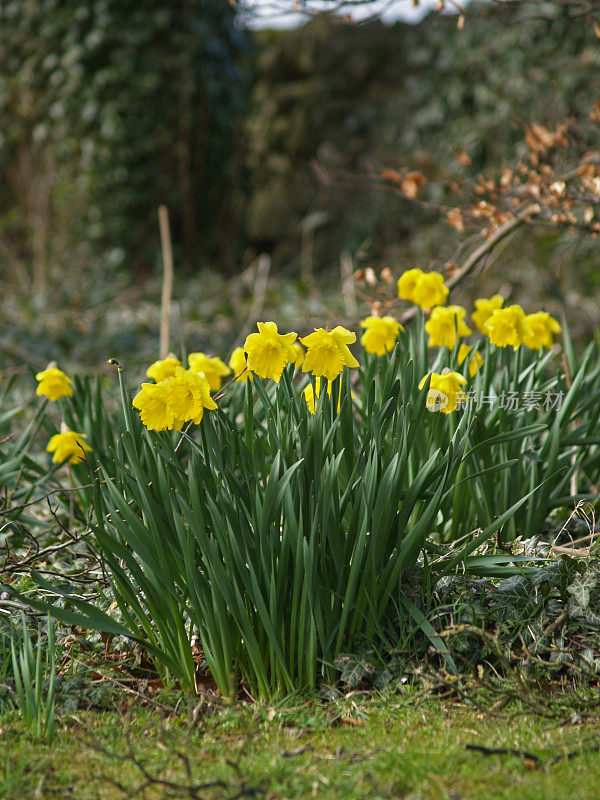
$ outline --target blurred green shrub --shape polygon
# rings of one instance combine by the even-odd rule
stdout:
[[[376,21],[354,27],[319,18],[297,30],[258,32],[256,74],[248,153],[251,182],[247,220],[248,239],[258,248],[273,250],[275,265],[298,257],[302,224],[318,211],[321,223],[315,232],[314,257],[316,266],[337,264],[340,250],[365,251],[367,258],[397,264],[408,258],[426,265],[431,259],[447,261],[459,239],[435,210],[420,209],[413,203],[376,186],[381,168],[421,170],[428,178],[427,200],[435,205],[461,202],[444,188],[454,180],[464,194],[480,171],[509,164],[524,155],[523,126],[533,120],[551,127],[571,115],[585,119],[595,98],[592,89],[600,62],[600,51],[594,29],[559,4],[469,4],[464,29],[457,30],[456,16],[431,14],[416,25],[400,23],[388,27]],[[548,266],[548,249],[529,255],[536,265]],[[559,250],[565,236],[552,248]]]
[[[0,9],[0,258],[14,267],[23,284],[42,292],[49,265],[58,262],[64,267],[90,255],[79,242],[110,248],[108,264],[146,268],[158,252],[156,210],[160,202],[169,205],[175,238],[187,259],[206,253],[212,243],[206,236],[212,225],[234,214],[233,189],[239,183],[234,155],[238,119],[244,107],[245,74],[241,66],[247,39],[235,24],[235,12],[228,3],[194,0],[176,4],[157,0],[102,0],[92,4],[73,0],[5,0]]]

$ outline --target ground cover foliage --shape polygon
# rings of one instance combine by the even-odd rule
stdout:
[[[0,790],[7,800],[38,794],[51,798],[70,792],[84,800],[95,798],[232,798],[237,797],[298,798],[317,794],[327,798],[349,797],[474,798],[514,798],[591,798],[597,796],[600,778],[596,725],[544,719],[517,704],[512,715],[485,714],[459,703],[407,691],[404,695],[351,693],[324,704],[317,698],[301,701],[290,699],[272,707],[252,704],[228,705],[210,698],[188,707],[165,695],[124,700],[110,711],[65,714],[51,748],[43,743],[33,743],[14,713],[2,715]]]
[[[279,335],[273,323],[261,326],[226,363],[192,352],[187,371],[175,356],[154,363],[134,401],[125,369],[115,362],[111,392],[98,379],[69,376],[52,366],[36,375],[43,405],[20,441],[34,442],[40,418],[55,456],[50,470],[39,460],[6,459],[4,580],[17,609],[38,608],[70,626],[97,630],[119,642],[128,640],[144,652],[163,683],[192,691],[212,680],[223,696],[274,697],[341,681],[353,687],[390,680],[395,653],[423,654],[430,646],[441,668],[458,677],[465,659],[469,669],[492,655],[505,674],[519,660],[532,663],[547,677],[557,670],[593,683],[598,666],[596,570],[580,559],[594,556],[597,537],[594,521],[600,454],[596,432],[600,409],[596,392],[600,359],[595,345],[576,353],[564,323],[561,346],[550,346],[561,326],[543,313],[526,316],[518,306],[502,308],[502,298],[481,301],[472,319],[484,334],[463,351],[465,309],[445,303],[448,291],[440,274],[411,270],[399,278],[398,293],[414,300],[406,330],[390,318],[366,317],[359,363],[341,341],[353,342],[355,335],[343,328],[320,329],[292,347],[296,334]],[[561,546],[550,538],[545,550],[522,543],[524,538],[559,532],[587,518],[587,528],[568,552],[573,561],[555,561]],[[504,640],[494,651],[481,620],[482,616]],[[467,579],[454,611],[448,604],[460,575]],[[55,536],[40,535],[40,504]],[[545,328],[534,336],[528,320]],[[429,315],[420,309],[442,302]],[[42,472],[32,480],[25,468]],[[10,435],[1,447],[13,447]]]
[[[2,594],[3,620],[11,612],[11,626],[2,625],[0,643],[0,704],[6,765],[0,779],[3,797],[19,797],[36,789],[51,797],[70,789],[82,797],[299,797],[316,790],[322,795],[444,797],[513,797],[517,788],[522,797],[595,796],[598,767],[597,738],[600,590],[597,562],[586,547],[594,537],[593,505],[581,503],[567,516],[563,507],[547,514],[536,538],[487,548],[470,558],[470,570],[435,580],[420,561],[401,583],[408,602],[422,615],[398,628],[397,609],[391,615],[394,642],[374,647],[366,636],[355,638],[355,649],[341,648],[320,683],[319,693],[266,705],[246,702],[257,695],[251,678],[238,684],[234,706],[222,705],[203,650],[192,643],[193,677],[200,704],[173,688],[173,677],[183,687],[186,680],[172,668],[171,677],[151,645],[163,635],[153,615],[139,645],[123,634],[131,621],[116,607],[120,592],[128,591],[122,566],[133,563],[123,550],[111,587],[100,576],[116,565],[86,543],[94,524],[89,516],[90,469],[82,462],[72,466],[73,486],[89,486],[76,492],[57,491],[50,506],[29,493],[12,516],[12,558],[3,561],[3,578],[22,595]],[[61,626],[55,654],[49,659],[46,619],[27,602],[39,595],[31,580],[32,566],[47,581],[108,611],[117,623],[113,634],[97,633],[73,623]],[[63,417],[80,430],[99,408],[100,385],[77,380],[73,398],[62,402]],[[27,635],[22,628],[21,612],[28,614],[30,646],[46,665],[41,681],[30,656],[34,704],[20,700],[15,676],[22,667]],[[124,458],[126,444],[115,450],[105,423],[106,443],[97,429],[89,429],[96,459]],[[156,435],[136,427],[137,446]],[[250,383],[239,387],[238,414],[249,392]],[[173,652],[188,663],[186,637]],[[515,576],[499,580],[507,564],[519,567]],[[44,711],[50,707],[56,712],[48,731]],[[147,488],[151,461],[145,461],[143,486]],[[327,410],[325,391],[315,417]],[[151,580],[146,552],[140,563]],[[87,624],[99,622],[90,606]],[[443,417],[425,412],[424,423]],[[537,565],[534,559],[551,555],[551,561]],[[16,650],[16,662],[10,654],[10,638]],[[140,478],[126,476],[130,487]],[[132,621],[139,634],[141,618]],[[191,446],[183,458],[193,459]]]

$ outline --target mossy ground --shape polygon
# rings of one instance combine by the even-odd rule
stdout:
[[[469,706],[435,698],[418,699],[413,695],[367,696],[357,693],[348,698],[324,705],[317,701],[291,701],[272,707],[249,704],[198,706],[196,712],[176,710],[166,713],[164,704],[142,709],[137,702],[113,711],[66,714],[59,719],[53,745],[33,741],[14,714],[0,716],[0,796],[5,800],[32,798],[168,798],[196,798],[209,799],[253,797],[278,798],[427,798],[533,800],[572,800],[600,798],[600,757],[597,724],[536,717],[523,708],[514,707],[500,716],[480,712]],[[533,756],[488,755],[465,748],[471,744],[524,751]]]

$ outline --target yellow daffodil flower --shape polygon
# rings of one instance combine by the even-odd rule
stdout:
[[[52,401],[56,401],[64,396],[73,396],[72,383],[70,378],[54,364],[49,364],[46,369],[36,374],[36,380],[39,382],[35,393],[39,396],[44,396]]]
[[[207,381],[212,392],[218,391],[221,387],[222,382],[222,378],[231,374],[231,370],[219,357],[209,357],[201,352],[189,353],[188,360],[189,369],[197,373],[203,373]]]
[[[469,375],[472,379],[483,365],[483,359],[480,353],[476,351],[471,359],[469,363]],[[472,346],[467,345],[466,343],[462,343],[459,348],[458,357],[458,365],[461,366],[468,356],[472,349]]]
[[[532,331],[528,324],[525,313],[521,307],[517,305],[512,305],[508,307],[497,309],[493,312],[484,325],[485,331],[492,343],[499,347],[512,346],[515,351],[521,346],[525,337],[531,335]]]
[[[303,390],[302,393],[308,408],[309,412],[314,415],[316,408],[315,392],[312,384],[309,383]],[[317,399],[320,394],[320,387],[318,383],[317,384]],[[316,379],[318,382],[321,379]]]
[[[167,378],[174,377],[177,367],[181,367],[181,361],[171,354],[169,354],[165,359],[157,360],[150,365],[146,372],[147,377],[153,380],[157,383]]]
[[[247,365],[246,355],[242,347],[236,347],[232,353],[229,361],[229,365],[235,376],[237,382],[245,382],[248,380],[253,381],[253,374],[248,370]]]
[[[303,347],[298,342],[294,342],[293,347],[296,355],[296,359],[294,365],[296,369],[300,369],[304,361],[305,355],[306,353]]]
[[[243,348],[247,355],[248,368],[264,379],[269,378],[276,382],[280,381],[283,370],[288,363],[295,363],[297,355],[292,345],[297,337],[297,333],[279,334],[277,326],[274,322],[257,322],[258,333],[252,333],[246,339]]]
[[[443,276],[437,272],[424,273],[418,280],[413,291],[413,302],[423,309],[428,308],[445,305],[449,292],[448,288],[445,286]]]
[[[166,384],[167,379],[158,383],[142,383],[140,390],[133,399],[133,405],[139,412],[142,423],[147,429],[156,431],[171,430],[176,427],[175,415],[168,405],[168,390]]]
[[[505,299],[501,295],[497,294],[489,298],[480,298],[475,300],[475,304],[476,310],[472,313],[471,318],[473,322],[479,331],[486,335],[485,324],[495,310],[502,308]]]
[[[316,408],[316,402],[320,395],[321,378],[315,378],[315,387],[310,383],[304,388],[302,393],[306,402],[309,412],[314,415]],[[328,380],[327,393],[331,399],[332,387],[332,383]],[[338,398],[338,405],[337,410],[339,413],[341,406],[341,392]],[[317,393],[315,398],[315,388]]]
[[[379,317],[369,316],[360,322],[361,327],[365,329],[365,332],[361,338],[361,344],[367,352],[381,356],[388,352],[392,351],[395,345],[399,332],[405,330],[399,322],[393,318],[388,316],[380,318]]]
[[[425,324],[425,328],[429,336],[429,347],[442,346],[452,349],[456,342],[456,337],[468,336],[472,331],[463,320],[467,312],[463,307],[456,305],[451,305],[447,307],[438,306],[433,308],[431,314],[430,318]]]
[[[456,410],[458,406],[466,401],[466,395],[461,387],[467,383],[466,378],[459,373],[449,371],[441,373],[431,373],[431,380],[427,398],[427,408],[431,411],[440,411],[446,414],[450,413]],[[427,374],[421,381],[419,385],[419,389],[423,388],[429,376]]]
[[[165,385],[167,393],[167,408],[173,415],[176,421],[176,427],[192,420],[196,424],[200,423],[204,413],[204,409],[214,410],[218,407],[215,402],[210,396],[210,384],[202,372],[196,372],[192,369],[185,370],[182,368],[178,368],[174,377],[166,380]]]
[[[413,302],[413,295],[417,282],[424,274],[420,268],[413,268],[404,272],[397,281],[398,298]]]
[[[437,272],[426,273],[417,267],[404,272],[398,281],[398,297],[419,305],[422,309],[445,305],[449,291],[444,282],[443,276]]]
[[[551,348],[554,343],[554,335],[560,334],[562,330],[561,326],[557,320],[549,315],[547,312],[542,311],[527,315],[526,320],[532,333],[523,335],[523,344],[529,348],[534,349],[538,349],[541,347]]]
[[[350,351],[348,345],[356,341],[356,335],[341,326],[336,326],[331,332],[322,328],[316,329],[310,334],[301,339],[302,344],[308,348],[302,368],[303,372],[312,372],[315,376],[324,377],[331,381],[335,379],[342,371],[345,366],[358,368],[359,364]]]
[[[92,448],[85,442],[86,436],[65,428],[58,434],[52,436],[46,448],[47,452],[54,454],[52,459],[53,463],[62,463],[68,460],[73,465],[85,460],[85,452],[91,452]]]

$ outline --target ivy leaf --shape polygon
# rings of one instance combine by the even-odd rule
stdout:
[[[340,681],[346,684],[349,689],[356,689],[366,685],[369,686],[373,684],[376,674],[376,669],[370,662],[358,656],[350,655],[341,655],[334,662],[334,667],[340,671]]]

